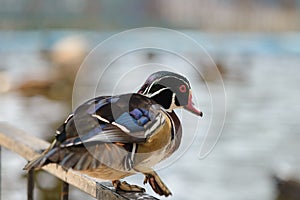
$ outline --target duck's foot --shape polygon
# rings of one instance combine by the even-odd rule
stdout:
[[[149,183],[154,191],[158,194],[162,196],[163,195],[167,197],[173,194],[170,191],[160,178],[156,173],[157,172],[153,171],[149,173],[145,173],[145,175],[144,184]]]
[[[145,192],[145,189],[139,186],[135,185],[128,184],[126,181],[125,181],[116,180],[112,181],[113,186],[115,187],[117,191],[134,192]]]

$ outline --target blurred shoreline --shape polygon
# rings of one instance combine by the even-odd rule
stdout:
[[[205,48],[205,49],[214,54],[220,52],[234,53],[238,51],[239,53],[260,54],[273,54],[300,55],[300,32],[269,33],[263,32],[228,32],[224,33],[216,32],[207,32],[185,29],[178,29],[177,31],[182,32],[196,41]],[[58,30],[60,29],[48,31],[42,30],[21,30],[16,31],[6,30],[0,30],[0,53],[21,52],[49,51],[56,42],[62,38],[77,35],[85,38],[89,41],[90,50],[106,39],[125,30],[113,31],[95,31],[73,30]],[[120,45],[125,45],[126,43],[124,40],[124,44],[116,44],[116,46],[110,46],[112,51]],[[164,40],[163,36],[161,39]]]
[[[121,28],[126,29],[136,27],[142,27],[146,25],[175,28],[190,28],[200,30],[222,31],[226,32],[231,31],[237,32],[242,31],[260,31],[275,32],[300,31],[300,25],[299,21],[300,15],[299,9],[300,5],[300,0],[200,0],[191,0],[187,2],[179,0],[166,1],[156,0],[144,0],[146,1],[133,0],[129,2],[118,0],[112,2],[108,0],[94,1],[82,1],[76,0],[72,1],[64,0],[59,1],[57,0],[50,4],[45,0],[22,1],[17,3],[14,1],[0,0],[1,7],[0,12],[1,20],[0,25],[1,29],[54,29],[65,28],[66,26],[70,29],[96,29],[107,30],[111,29],[115,30]]]

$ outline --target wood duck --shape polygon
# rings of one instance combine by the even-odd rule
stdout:
[[[178,149],[181,140],[182,130],[180,121],[173,110],[176,108],[184,108],[200,117],[203,113],[193,106],[191,87],[189,81],[181,75],[172,72],[164,71],[160,71],[151,75],[142,86],[137,93],[133,93],[114,96],[102,96],[89,100],[78,107],[65,121],[56,131],[55,139],[49,148],[44,151],[41,156],[28,163],[24,168],[26,170],[33,169],[37,169],[49,163],[58,163],[66,169],[72,168],[93,177],[107,180],[111,180],[116,190],[136,192],[145,192],[143,188],[135,185],[131,185],[124,181],[119,180],[123,178],[138,173],[142,173],[145,175],[144,184],[149,183],[154,191],[159,195],[170,196],[171,192],[152,168],[156,164],[165,159]]]

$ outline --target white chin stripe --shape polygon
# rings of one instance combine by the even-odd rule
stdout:
[[[174,92],[172,96],[172,101],[170,106],[169,109],[168,109],[165,111],[172,112],[173,109],[178,108],[178,107],[175,103],[176,94]]]

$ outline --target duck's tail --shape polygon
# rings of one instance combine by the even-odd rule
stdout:
[[[57,148],[54,147],[56,143],[56,139],[50,146],[50,147],[45,150],[41,155],[27,163],[24,167],[23,170],[39,169],[40,168],[47,164],[48,164],[49,160],[47,159],[57,152]]]

